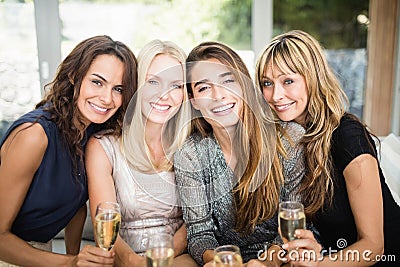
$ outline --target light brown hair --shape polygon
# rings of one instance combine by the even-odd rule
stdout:
[[[245,64],[238,54],[226,45],[216,42],[204,42],[194,48],[189,54],[187,60],[187,71],[188,81],[191,81],[191,71],[196,62],[212,59],[216,59],[229,68],[236,77],[240,84],[243,92],[243,107],[239,115],[241,121],[238,125],[232,141],[232,146],[237,158],[238,163],[234,171],[239,181],[234,190],[236,209],[236,230],[240,232],[247,232],[253,230],[256,225],[270,218],[276,213],[279,200],[280,187],[283,181],[282,173],[275,147],[277,140],[272,114],[268,114],[264,109],[266,104],[261,94],[255,90],[249,73]],[[211,125],[202,117],[198,117],[193,121],[194,130],[205,136],[212,132]],[[193,95],[192,86],[187,84],[189,95]]]

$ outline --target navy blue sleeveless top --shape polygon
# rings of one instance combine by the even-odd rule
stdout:
[[[24,115],[13,123],[2,138],[0,144],[1,147],[5,140],[16,127],[24,123],[37,121],[43,128],[48,138],[48,145],[41,163],[34,176],[31,184],[21,208],[12,226],[11,232],[26,241],[48,242],[61,230],[65,227],[80,208],[85,204],[88,199],[88,193],[86,177],[83,164],[79,163],[77,176],[75,174],[72,160],[67,148],[64,144],[62,137],[55,123],[50,120],[50,114],[41,107],[30,112]],[[86,133],[86,138],[82,145],[85,146],[88,138],[93,131],[93,127],[89,127]]]

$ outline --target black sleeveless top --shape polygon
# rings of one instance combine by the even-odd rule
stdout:
[[[333,132],[331,150],[334,167],[334,190],[333,205],[323,212],[318,212],[313,222],[320,234],[322,244],[326,250],[332,249],[338,251],[345,247],[349,246],[357,241],[357,232],[348,197],[345,180],[343,172],[347,165],[354,159],[362,154],[370,154],[376,157],[376,148],[369,145],[369,143],[375,144],[373,140],[370,136],[366,137],[366,132],[363,125],[348,115],[344,115],[341,120],[339,127]],[[400,207],[396,204],[386,183],[380,166],[378,166],[380,178],[384,209],[384,247],[385,255],[396,255],[396,262],[380,262],[373,266],[400,266]]]

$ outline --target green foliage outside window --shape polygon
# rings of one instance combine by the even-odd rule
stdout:
[[[353,48],[365,48],[367,40],[367,24],[362,24],[356,19],[360,15],[368,16],[369,0],[275,0],[274,3],[274,35],[293,29],[300,29],[308,32],[320,40],[325,47],[330,49]]]
[[[356,19],[360,15],[368,16],[369,0],[273,0],[274,35],[293,29],[300,29],[308,32],[320,40],[325,47],[330,49],[353,48],[366,48],[368,24],[362,24]],[[252,0],[144,0],[136,0],[148,4],[152,4],[170,12],[160,12],[159,17],[153,19],[160,21],[158,27],[162,21],[169,20],[173,25],[181,28],[181,39],[193,44],[201,41],[213,39],[227,43],[237,49],[251,49],[251,22]]]
[[[82,2],[101,3],[137,3],[152,11],[147,13],[140,22],[142,31],[138,32],[134,46],[140,47],[152,38],[162,38],[165,33],[169,33],[168,38],[180,43],[184,47],[190,47],[202,41],[209,40],[218,40],[226,43],[237,49],[251,49],[251,12],[252,0],[82,0]],[[354,48],[366,48],[368,23],[361,24],[356,18],[360,15],[368,16],[369,0],[273,0],[273,7],[274,25],[273,34],[276,35],[294,29],[307,31],[321,41],[324,46],[329,49]],[[32,2],[32,0],[0,0],[0,2]],[[60,0],[60,2],[67,2],[72,0]]]

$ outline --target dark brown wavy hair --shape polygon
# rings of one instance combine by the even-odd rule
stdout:
[[[82,81],[96,57],[102,55],[111,55],[115,56],[121,60],[124,66],[124,70],[122,84],[124,89],[122,92],[123,101],[122,105],[110,119],[98,126],[98,130],[109,129],[108,134],[120,135],[122,131],[122,125],[125,112],[131,98],[137,90],[137,61],[132,51],[124,44],[105,35],[92,37],[80,42],[62,62],[59,66],[55,77],[53,81],[44,87],[48,92],[44,98],[36,105],[36,109],[42,106],[51,114],[51,119],[57,126],[71,155],[77,155],[72,157],[75,168],[77,165],[77,161],[83,159],[83,149],[81,143],[85,136],[86,127],[81,113],[77,107],[77,102],[80,92]]]

